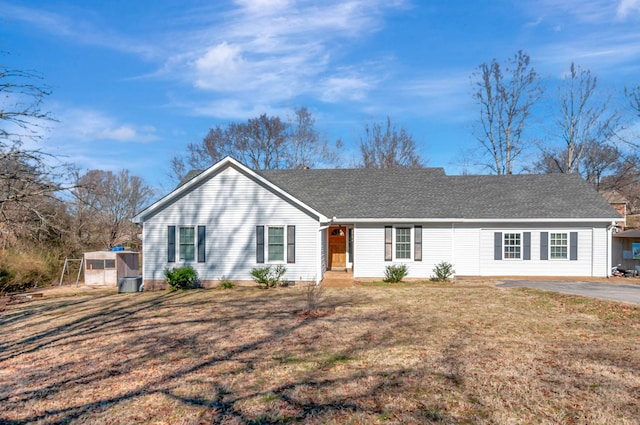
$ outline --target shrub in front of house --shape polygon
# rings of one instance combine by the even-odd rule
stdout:
[[[268,266],[260,268],[253,268],[251,271],[252,279],[256,282],[261,286],[265,288],[269,288],[277,286],[285,286],[285,281],[281,279],[286,272],[286,267],[282,265],[278,265],[274,267]]]
[[[384,281],[390,283],[396,283],[401,281],[408,273],[408,266],[404,264],[400,265],[388,265],[385,270],[385,277]]]
[[[451,263],[443,261],[435,266],[433,270],[434,275],[430,278],[435,281],[447,281],[455,272]]]
[[[222,278],[220,282],[220,287],[223,289],[231,289],[235,287],[235,283],[232,281],[223,277]]]
[[[166,281],[172,291],[188,289],[195,287],[198,281],[198,277],[197,273],[193,267],[189,265],[164,270],[165,281]]]

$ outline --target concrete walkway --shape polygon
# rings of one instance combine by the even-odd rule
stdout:
[[[509,288],[514,287],[525,287],[568,294],[585,296],[594,298],[610,300],[636,304],[640,305],[640,285],[632,284],[609,283],[599,282],[575,281],[548,281],[526,280],[505,280],[503,283],[496,286]]]

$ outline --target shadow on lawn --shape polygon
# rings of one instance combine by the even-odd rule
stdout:
[[[194,362],[142,382],[133,389],[110,396],[101,396],[89,402],[74,405],[70,399],[66,406],[48,409],[23,417],[15,422],[0,413],[0,423],[67,422],[111,409],[117,405],[151,395],[162,395],[187,406],[204,408],[203,420],[214,422],[229,421],[245,424],[300,421],[320,415],[362,412],[383,417],[389,413],[386,408],[371,401],[397,386],[407,370],[371,371],[357,371],[348,376],[325,378],[306,376],[285,383],[276,382],[263,388],[237,394],[226,385],[224,373],[209,392],[196,397],[185,395],[180,386],[185,379],[227,362],[242,366],[233,372],[251,374],[255,367],[264,368],[265,358],[275,357],[288,343],[297,356],[304,356],[318,347],[305,346],[305,341],[315,345],[322,336],[313,334],[316,319],[295,317],[304,302],[304,293],[275,293],[264,291],[248,291],[247,296],[221,296],[219,301],[206,292],[200,298],[197,291],[186,292],[142,294],[135,296],[110,295],[77,299],[60,299],[22,307],[9,318],[0,317],[0,322],[5,329],[9,326],[9,334],[0,345],[0,367],[23,356],[31,358],[46,350],[58,351],[86,344],[89,351],[98,334],[102,340],[125,335],[125,346],[115,343],[102,347],[102,356],[111,356],[101,368],[85,367],[76,360],[60,361],[50,367],[33,366],[29,382],[42,382],[27,388],[0,387],[0,402],[10,409],[20,410],[21,405],[39,400],[51,400],[77,387],[98,388],[106,381],[129,379],[131,372],[144,369],[146,365],[163,358],[172,359],[179,353],[185,358],[195,358]],[[317,369],[330,369],[335,362],[348,361],[373,343],[366,335],[339,347],[325,347],[327,359],[317,363]],[[365,379],[376,383],[371,389],[343,397],[321,397],[323,401],[295,395],[297,391],[325,393],[334,386]],[[257,398],[272,398],[282,405],[274,412],[265,411],[249,416],[237,407],[240,402]],[[246,327],[266,323],[258,338],[244,338],[246,342],[238,344],[234,340]],[[437,409],[426,408],[412,414],[415,420],[435,418]],[[340,326],[343,318],[337,314],[323,319],[323,329]],[[347,302],[354,306],[353,300],[336,298],[325,301],[325,307],[334,309]],[[363,315],[358,318],[362,323],[384,320],[380,313]],[[88,352],[85,361],[90,362],[101,352]],[[374,343],[378,347],[386,342],[382,334]],[[203,329],[218,329],[210,335],[203,335]],[[176,309],[184,314],[176,317],[172,312]],[[312,370],[312,376],[323,371]]]

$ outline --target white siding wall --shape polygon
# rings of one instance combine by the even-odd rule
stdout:
[[[443,261],[450,262],[459,276],[606,276],[608,272],[607,267],[607,232],[604,224],[583,225],[579,227],[562,224],[539,226],[497,226],[493,224],[441,224],[417,223],[423,225],[423,258],[422,262],[410,261],[384,261],[384,224],[358,224],[355,229],[355,254],[354,277],[383,277],[386,265],[406,263],[409,267],[409,277],[429,278],[435,265]],[[540,242],[541,232],[562,233],[578,232],[578,257],[577,261],[565,260],[540,260]],[[510,233],[523,232],[531,232],[531,260],[494,260],[494,232]]]
[[[250,272],[252,268],[267,265],[256,263],[256,225],[296,226],[296,264],[285,264],[287,271],[284,277],[289,280],[315,280],[317,271],[317,236],[319,229],[318,221],[230,166],[146,220],[143,227],[143,255],[145,280],[162,280],[164,268],[184,265],[176,254],[176,263],[167,263],[167,226],[176,226],[177,235],[179,226],[189,226],[206,225],[206,263],[191,262],[202,280],[216,280],[225,277],[232,280],[251,280]]]
[[[593,237],[594,233],[604,231],[606,240],[606,229],[596,229],[589,227],[577,227],[556,226],[543,228],[515,227],[485,228],[480,233],[480,275],[489,276],[606,276],[606,267],[602,266],[595,268],[592,259],[598,257],[604,257],[604,264],[606,264],[606,247],[599,244],[594,252]],[[540,244],[541,232],[558,233],[578,232],[578,256],[576,261],[566,260],[540,260]],[[526,231],[531,233],[531,260],[494,260],[494,232],[513,233]]]
[[[601,277],[606,276],[611,272],[607,263],[607,250],[611,249],[612,242],[605,228],[593,228],[593,262],[592,275]]]
[[[451,262],[457,275],[466,276],[480,276],[480,228],[471,226],[464,224],[456,224],[453,228],[454,257]]]
[[[434,266],[442,262],[448,262],[453,264],[453,258],[454,254],[453,247],[453,239],[450,225],[439,224],[437,225],[423,225],[422,233],[423,257],[422,261],[413,261],[408,263],[409,269],[408,278],[432,277]]]
[[[449,225],[437,225],[423,226],[422,233],[422,245],[423,261],[397,260],[385,261],[384,256],[384,225],[358,224],[354,230],[354,256],[355,260],[354,269],[354,277],[366,278],[384,277],[385,268],[389,265],[407,264],[409,271],[408,277],[412,278],[429,277],[433,274],[433,269],[435,265],[443,261],[452,262],[453,255],[451,231]],[[413,242],[413,225],[403,225],[399,227],[412,227],[412,244]]]
[[[354,228],[354,267],[353,271],[354,277],[380,277],[384,276],[385,265],[384,256],[384,226],[379,225],[361,224],[357,224]]]

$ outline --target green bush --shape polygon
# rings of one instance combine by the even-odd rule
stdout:
[[[431,278],[432,280],[437,281],[447,281],[455,272],[451,263],[443,261],[435,266],[433,270],[434,275]]]
[[[197,273],[192,266],[188,265],[186,266],[178,267],[171,269],[165,269],[164,273],[166,281],[172,291],[179,290],[189,289],[196,286],[198,279]]]
[[[260,268],[253,268],[251,271],[252,279],[256,282],[261,286],[268,288],[278,286],[285,286],[286,282],[281,279],[286,272],[286,267],[282,265],[277,265],[272,270],[272,266],[268,266]]]
[[[386,267],[385,272],[385,277],[384,281],[390,283],[396,283],[401,281],[408,273],[408,266],[404,264],[400,265],[390,265]]]
[[[220,283],[220,287],[223,289],[231,289],[235,287],[235,283],[233,281],[229,280],[224,277],[223,276]]]

